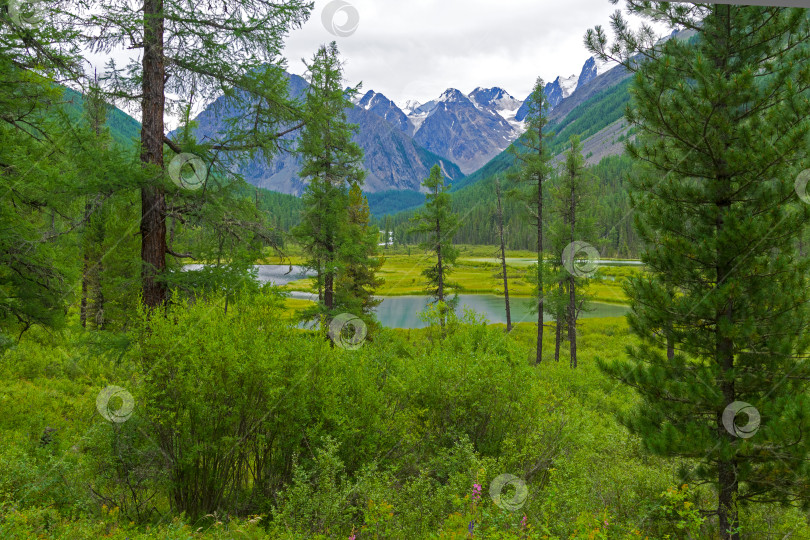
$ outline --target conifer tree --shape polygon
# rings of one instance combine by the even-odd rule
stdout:
[[[373,310],[380,304],[381,300],[374,297],[374,292],[385,281],[375,275],[385,261],[378,256],[379,230],[369,225],[370,215],[367,199],[362,193],[359,184],[354,183],[349,191],[347,215],[347,233],[339,254],[340,268],[336,285],[336,302],[338,310],[360,316],[368,324],[374,324]]]
[[[73,25],[81,30],[86,45],[96,52],[108,53],[117,48],[142,50],[141,60],[122,67],[110,61],[105,90],[117,100],[139,106],[141,113],[141,162],[152,178],[141,187],[141,212],[140,227],[143,299],[146,306],[155,307],[165,302],[167,295],[167,255],[178,255],[167,244],[167,189],[171,189],[164,175],[164,144],[177,154],[185,150],[167,138],[164,123],[166,113],[190,105],[192,100],[213,100],[225,92],[229,110],[248,111],[245,116],[224,120],[221,136],[197,151],[229,152],[233,154],[261,151],[268,160],[276,152],[282,135],[300,126],[296,109],[287,97],[287,81],[280,62],[283,38],[290,29],[300,26],[308,17],[312,4],[305,0],[228,0],[211,4],[190,3],[177,0],[148,0],[135,4],[126,0],[111,0],[102,2],[90,1],[75,9]]]
[[[795,9],[637,1],[626,4],[632,13],[699,33],[693,40],[670,39],[660,43],[650,26],[634,33],[618,11],[611,22],[618,39],[612,46],[599,26],[585,36],[589,48],[602,58],[612,57],[636,72],[627,118],[638,131],[638,138],[626,147],[632,158],[649,165],[646,173],[633,181],[632,194],[637,230],[647,246],[642,256],[648,271],[629,282],[631,328],[643,343],[630,349],[630,360],[601,363],[608,373],[637,389],[643,398],[624,422],[654,453],[684,458],[697,465],[682,471],[684,480],[710,483],[717,491],[717,505],[704,511],[716,514],[721,539],[741,539],[740,507],[763,500],[788,504],[808,501],[808,440],[810,412],[807,395],[810,370],[805,359],[808,345],[808,261],[797,249],[797,238],[810,216],[809,207],[798,199],[793,187],[801,170],[807,167],[810,67],[807,61],[810,27],[806,11]],[[666,353],[668,337],[675,351],[671,358]]]
[[[496,202],[497,200],[496,215],[500,245],[501,273],[504,286],[504,293],[506,320],[506,328],[507,332],[511,332],[512,328],[511,317],[511,312],[509,298],[508,279],[505,252],[504,223],[500,181],[497,177],[495,181]]]
[[[543,219],[544,184],[549,177],[552,170],[549,164],[551,157],[545,138],[551,135],[543,132],[548,121],[548,102],[544,94],[544,81],[538,77],[528,101],[529,110],[525,120],[527,129],[522,141],[522,149],[515,145],[509,147],[517,161],[517,169],[515,176],[518,183],[527,188],[516,193],[525,203],[536,228],[537,274],[536,279],[538,319],[535,364],[541,364],[542,354],[544,323],[544,305],[543,246]]]
[[[358,127],[347,122],[346,109],[351,106],[349,99],[358,89],[344,90],[341,60],[336,44],[332,42],[329,46],[321,46],[308,66],[309,85],[305,106],[307,120],[298,146],[303,162],[300,176],[309,181],[302,198],[304,205],[301,222],[292,233],[302,245],[307,256],[306,266],[315,272],[320,304],[302,315],[310,320],[319,315],[334,316],[338,307],[335,297],[336,281],[342,264],[341,254],[350,240],[349,213],[349,186],[361,187],[365,172],[361,167],[363,158],[362,149],[350,139]]]
[[[0,145],[0,177],[3,186],[0,192],[0,350],[34,325],[59,326],[64,322],[68,303],[72,299],[74,271],[66,263],[70,256],[63,241],[75,217],[73,199],[76,179],[64,148],[59,145],[67,135],[53,114],[63,101],[62,91],[51,80],[74,80],[78,77],[79,52],[75,42],[78,31],[60,17],[44,10],[36,15],[29,10],[34,6],[14,5],[19,11],[13,17],[10,3],[0,4]]]
[[[103,248],[105,232],[104,193],[85,195],[82,238],[82,277],[80,307],[80,322],[85,328],[89,322],[91,327],[102,327],[104,314],[104,295],[101,282],[103,270]],[[103,149],[108,149],[110,142],[109,134],[104,126],[106,119],[106,104],[97,85],[93,84],[85,99],[85,120],[90,133],[93,138],[93,144]]]
[[[593,194],[593,183],[585,168],[585,162],[582,152],[582,144],[577,136],[571,136],[558,184],[555,188],[553,197],[555,214],[559,217],[557,236],[560,240],[557,245],[564,244],[562,257],[571,257],[571,268],[563,268],[564,272],[559,274],[565,284],[564,288],[567,298],[566,306],[562,312],[566,324],[571,367],[577,368],[577,345],[576,322],[589,298],[583,291],[591,275],[590,268],[582,268],[594,262],[587,260],[584,264],[576,263],[573,259],[587,254],[575,252],[580,248],[573,247],[585,244],[595,236],[595,222],[592,211]]]
[[[431,169],[429,177],[420,184],[427,189],[425,206],[410,219],[412,225],[408,232],[425,235],[425,240],[420,243],[420,248],[433,252],[436,257],[436,263],[422,271],[422,275],[427,279],[426,291],[440,307],[440,322],[443,327],[446,320],[446,310],[455,308],[457,295],[452,299],[448,300],[449,291],[458,287],[446,279],[452,270],[458,255],[458,250],[452,243],[453,237],[458,227],[458,216],[452,212],[450,189],[450,184],[446,184],[439,165],[434,165]]]

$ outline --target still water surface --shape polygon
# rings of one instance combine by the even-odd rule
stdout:
[[[420,320],[418,314],[428,305],[429,297],[422,295],[417,296],[402,296],[380,297],[384,300],[376,309],[377,317],[384,326],[394,328],[422,328],[427,325]],[[503,296],[482,294],[480,295],[459,295],[459,305],[457,312],[461,315],[466,307],[484,315],[490,323],[506,323]],[[259,282],[272,282],[278,285],[284,285],[292,281],[302,279],[308,275],[301,266],[275,265],[257,265]],[[534,299],[521,297],[510,297],[512,323],[536,321],[536,315],[531,312]],[[589,312],[581,314],[581,318],[602,317],[620,317],[629,311],[627,306],[602,303],[592,303],[589,307]],[[290,296],[294,298],[313,300],[314,296],[303,292],[293,292]],[[197,265],[187,265],[189,270],[196,269]],[[546,313],[546,320],[554,320],[550,315]]]

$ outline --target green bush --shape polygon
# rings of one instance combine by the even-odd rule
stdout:
[[[320,333],[296,328],[287,321],[280,293],[268,286],[259,293],[231,296],[226,314],[224,298],[174,303],[165,314],[144,318],[127,334],[85,331],[72,325],[56,336],[35,329],[0,357],[0,538],[338,538],[467,538],[471,521],[476,538],[619,538],[682,539],[711,537],[715,523],[696,517],[694,507],[705,508],[713,495],[700,485],[682,489],[677,470],[690,463],[652,457],[614,418],[638,399],[627,387],[605,377],[595,366],[595,359],[622,355],[632,339],[624,319],[584,319],[581,326],[580,365],[574,372],[564,363],[545,362],[538,368],[528,362],[536,327],[520,323],[510,334],[470,313],[449,320],[443,335],[437,327],[411,331],[381,330],[356,350],[333,349]],[[746,510],[744,538],[809,536],[805,514],[764,504]],[[122,386],[134,396],[133,414],[123,423],[107,422],[96,409],[96,396],[108,385]],[[527,498],[513,513],[495,505],[488,492],[492,479],[507,472],[526,482]],[[474,485],[481,486],[481,496],[473,500]]]

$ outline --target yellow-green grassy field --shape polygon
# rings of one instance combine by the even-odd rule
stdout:
[[[386,281],[377,291],[377,295],[386,296],[418,295],[423,293],[425,285],[422,271],[430,266],[434,260],[431,256],[413,248],[410,255],[403,253],[386,254],[383,266],[377,275]],[[495,258],[473,257],[465,257],[461,255],[450,276],[450,280],[460,286],[459,292],[465,294],[503,294],[503,280],[499,277],[500,267]],[[621,286],[622,279],[641,270],[634,267],[601,267],[598,274],[606,279],[593,281],[588,289],[595,302],[626,303],[627,298]],[[532,286],[527,277],[531,261],[525,252],[509,252],[507,259],[507,269],[510,295],[526,297],[532,295]],[[291,290],[314,292],[312,279],[304,279],[289,283],[285,288]],[[267,263],[279,262],[267,259]],[[302,262],[293,260],[293,265]]]

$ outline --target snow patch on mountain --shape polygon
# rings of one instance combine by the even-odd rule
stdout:
[[[597,76],[601,75],[609,71],[620,64],[616,62],[611,60],[604,60],[606,61],[599,60],[595,60],[596,64],[596,72]]]
[[[454,88],[449,88],[444,91],[437,101],[439,103],[447,103],[462,102],[469,101],[469,98],[460,91]]]
[[[419,101],[410,99],[405,101],[400,106],[399,104],[400,109],[407,115],[409,115],[417,109],[422,105]]]
[[[563,99],[564,99],[571,95],[576,89],[578,85],[578,77],[576,74],[572,74],[572,75],[566,78],[558,77],[557,80],[562,91],[562,95]]]

